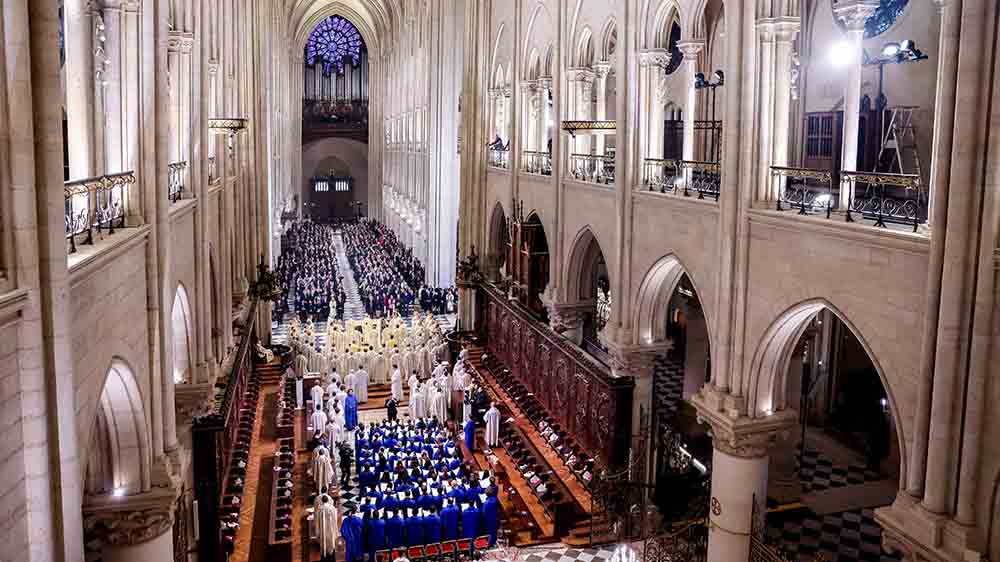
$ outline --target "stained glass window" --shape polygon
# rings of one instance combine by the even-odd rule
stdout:
[[[306,45],[305,54],[306,64],[312,66],[318,62],[322,63],[325,74],[331,74],[334,70],[339,74],[344,72],[345,61],[349,60],[354,67],[360,64],[361,52],[364,47],[363,39],[355,26],[349,21],[339,16],[332,16],[320,22],[310,35]]]

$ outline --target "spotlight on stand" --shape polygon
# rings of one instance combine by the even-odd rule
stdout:
[[[713,76],[715,80],[715,84],[718,85],[723,85],[724,83],[724,74],[722,70],[716,70],[713,74]]]
[[[705,74],[700,72],[695,74],[695,88],[704,88],[707,83],[705,79]]]
[[[834,44],[830,49],[828,55],[830,63],[836,67],[845,67],[855,60],[855,50],[851,44],[845,41],[841,41]]]
[[[900,50],[900,45],[897,43],[891,42],[885,44],[882,49],[881,53],[883,57],[895,57]]]

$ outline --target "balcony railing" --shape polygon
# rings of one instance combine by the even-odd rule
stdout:
[[[547,176],[552,176],[552,159],[551,154],[547,152],[529,151],[522,152],[522,172]]]
[[[719,162],[690,161],[684,160],[680,162],[683,185],[682,189],[684,197],[697,193],[697,199],[712,197],[718,202],[721,190],[721,166]]]
[[[509,169],[509,150],[501,149],[494,149],[490,148],[488,152],[488,162],[490,167],[505,169]]]
[[[100,235],[106,229],[108,235],[114,234],[114,228],[124,228],[126,209],[128,205],[129,187],[136,182],[134,171],[116,174],[71,181],[64,184],[66,237],[69,241],[69,253],[76,253],[77,236],[86,236],[80,244],[93,244],[93,234],[96,229]]]
[[[644,162],[644,185],[650,191],[658,191],[662,193],[671,192],[683,182],[680,182],[681,177],[680,161],[671,159],[657,159],[647,158]]]
[[[188,162],[176,162],[168,165],[168,195],[171,202],[176,202],[183,198],[185,189],[186,179],[186,173],[188,166]]]
[[[216,157],[213,156],[208,158],[208,178],[210,184],[214,184],[219,178],[218,173],[217,162]]]
[[[914,232],[927,220],[927,197],[919,175],[852,171],[840,171],[839,183],[832,173],[827,171],[798,168],[771,167],[771,178],[776,184],[779,195],[776,207],[780,211],[788,207],[797,209],[799,214],[809,214],[824,213],[828,219],[835,211],[844,216],[845,221],[870,220],[875,227],[886,228],[890,224],[911,225]],[[846,191],[845,206],[841,204],[841,190]]]
[[[615,182],[615,162],[614,158],[610,156],[579,154],[571,154],[569,158],[569,171],[573,178],[582,181],[609,185]]]

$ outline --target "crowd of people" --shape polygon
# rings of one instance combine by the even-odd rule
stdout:
[[[374,317],[385,317],[397,313],[408,317],[415,303],[423,310],[437,314],[453,313],[456,309],[457,293],[455,288],[438,288],[428,287],[424,284],[425,270],[410,248],[406,247],[388,227],[374,220],[364,220],[342,227],[348,259],[355,276],[361,300],[368,315]]]
[[[333,244],[333,230],[329,227],[306,220],[293,223],[282,236],[282,252],[278,259],[276,274],[285,290],[283,297],[274,307],[274,315],[281,319],[293,306],[298,317],[304,321],[311,318],[343,317],[346,298]]]

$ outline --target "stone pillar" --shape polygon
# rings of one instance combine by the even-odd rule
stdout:
[[[164,124],[168,127],[169,146],[168,162],[172,163],[180,161],[181,147],[180,139],[181,123],[180,107],[182,95],[188,93],[181,89],[181,64],[182,34],[172,30],[168,39],[167,74],[169,92],[168,97],[169,102],[168,117],[168,123]]]
[[[709,522],[708,562],[743,562],[748,560],[752,533],[763,533],[766,508],[769,457],[768,453],[780,436],[787,433],[795,423],[795,411],[785,410],[763,418],[733,417],[705,403],[700,394],[692,401],[698,411],[699,422],[710,424],[713,441],[713,460]]]
[[[103,12],[106,40],[105,45],[107,59],[110,63],[105,70],[104,78],[107,83],[105,90],[105,121],[107,125],[104,133],[105,139],[105,170],[110,174],[124,171],[125,154],[123,144],[126,127],[123,118],[123,88],[122,77],[123,47],[122,10],[118,7],[105,7]]]
[[[633,392],[631,426],[633,458],[640,461],[639,473],[634,475],[634,479],[644,482],[652,482],[655,473],[650,453],[656,448],[651,437],[656,433],[652,430],[653,416],[653,369],[656,359],[670,351],[672,344],[668,343],[660,346],[636,346],[622,343],[618,341],[607,341],[608,349],[612,359],[612,376],[631,376],[635,384]]]
[[[599,121],[608,120],[607,109],[607,97],[608,79],[611,69],[611,62],[598,62],[594,66],[594,70],[596,78],[594,85],[596,92],[595,115],[594,119]],[[605,151],[605,139],[604,135],[596,135],[594,138],[594,153],[599,156],[603,156]],[[598,163],[598,170],[603,168],[602,163]],[[585,97],[589,98],[589,94]]]
[[[587,303],[563,304],[547,304],[547,308],[552,329],[578,346],[582,344],[584,319],[586,314],[594,310],[594,302]]]
[[[684,73],[686,84],[686,99],[683,116],[683,138],[682,159],[687,160],[694,160],[695,150],[695,121],[697,117],[697,91],[695,87],[695,76],[697,72],[697,65],[698,55],[706,44],[701,40],[678,42],[678,47],[684,55],[683,59]]]
[[[551,113],[549,109],[549,98],[552,86],[552,79],[549,77],[538,80],[540,88],[538,96],[540,105],[538,115],[538,146],[537,150],[544,154],[548,154],[548,142],[549,136],[548,129],[551,118]],[[541,165],[541,159],[538,164]]]
[[[841,166],[843,170],[852,171],[857,170],[858,149],[858,139],[860,127],[860,113],[862,74],[862,54],[865,22],[879,6],[879,0],[842,0],[833,7],[837,17],[844,21],[849,49],[844,55],[851,57],[846,67],[847,77],[844,98],[844,111],[843,144]],[[840,191],[839,209],[848,209],[853,195],[853,183],[842,183]]]
[[[93,44],[94,24],[91,9],[91,3],[87,0],[67,0],[64,4],[66,73],[66,91],[73,94],[66,96],[66,107],[68,128],[69,170],[71,179],[80,179],[93,176],[96,168],[96,146],[94,125],[95,105],[94,66],[95,54]]]
[[[640,68],[639,73],[641,99],[639,109],[640,143],[645,147],[641,153],[644,159],[663,159],[663,130],[664,120],[663,91],[664,70],[670,63],[670,53],[664,49],[651,49],[639,53]]]
[[[85,533],[88,537],[88,542],[100,543],[104,562],[174,562],[173,541],[174,509],[177,497],[177,485],[132,496],[120,497],[101,496],[89,498],[83,508]]]

